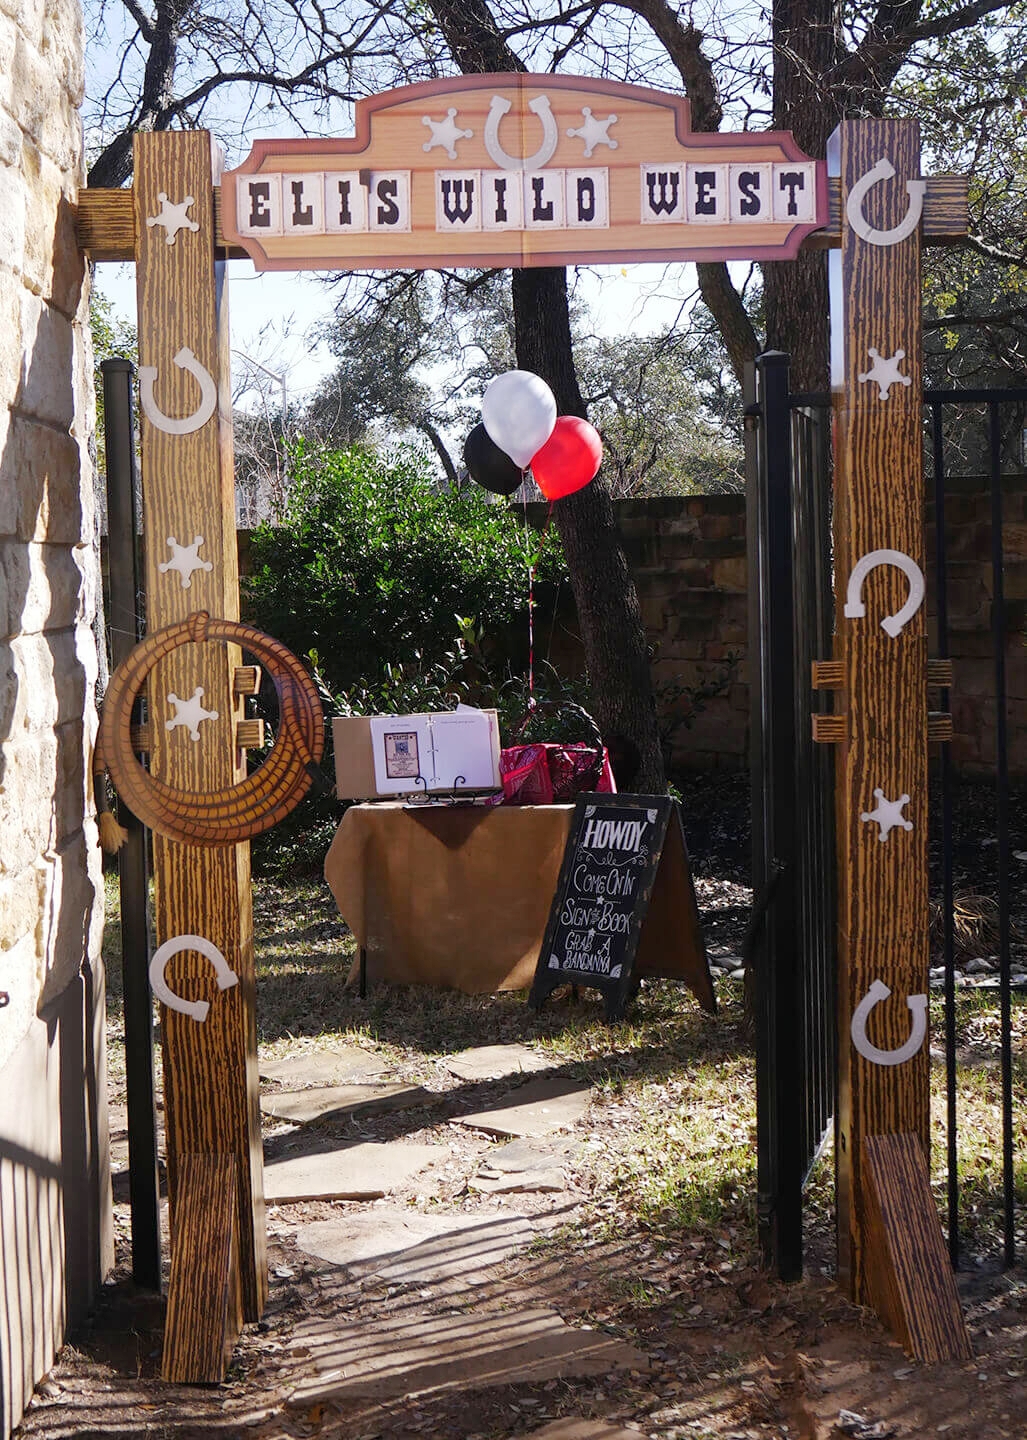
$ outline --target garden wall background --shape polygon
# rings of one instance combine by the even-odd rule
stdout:
[[[749,713],[745,501],[741,494],[621,500],[614,503],[652,650],[660,713],[672,771],[740,769],[748,764]],[[985,479],[958,477],[949,480],[946,510],[950,647],[955,669],[953,761],[965,773],[987,773],[995,764],[995,716],[993,648],[990,495]],[[1003,543],[1008,629],[1006,652],[1010,772],[1027,777],[1027,474],[1005,478]],[[549,616],[540,617],[536,647],[568,671],[582,667],[572,602],[565,606],[551,629]],[[938,654],[934,618],[934,506],[927,505],[930,654]],[[240,569],[248,570],[248,535],[240,533]],[[544,524],[546,506],[529,506],[533,523]]]
[[[702,496],[619,502],[616,507],[654,656],[654,675],[658,686],[680,685],[694,691],[716,684],[719,692],[706,698],[691,724],[671,730],[671,768],[692,769],[738,768],[747,765],[748,719],[745,505],[743,496]],[[995,683],[993,655],[990,493],[985,479],[957,477],[947,481],[945,528],[947,555],[950,646],[955,682],[950,699],[954,721],[953,763],[964,774],[989,772],[995,765]],[[1027,777],[1027,474],[1004,477],[1003,580],[1008,622],[1006,652],[1010,773]],[[934,505],[927,505],[929,654],[938,655],[933,599],[935,528]],[[664,689],[661,709],[667,730],[688,707]]]
[[[0,1218],[0,1438],[16,1426],[34,1386],[50,1366],[68,1323],[84,1312],[113,1257],[104,1091],[103,977],[99,957],[103,919],[102,882],[87,763],[96,723],[93,694],[98,660],[92,632],[98,577],[94,548],[93,469],[89,453],[92,418],[92,365],[86,323],[88,285],[74,239],[71,206],[84,176],[78,106],[82,97],[82,17],[76,0],[0,0]]]

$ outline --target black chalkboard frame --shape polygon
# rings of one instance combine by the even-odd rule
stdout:
[[[641,932],[658,873],[669,824],[673,820],[680,825],[680,815],[675,801],[667,795],[611,794],[585,794],[578,796],[533,980],[528,999],[531,1006],[540,1010],[549,994],[562,985],[587,986],[599,990],[604,1000],[606,1020],[613,1022],[623,1019],[627,1004],[638,987],[635,966]],[[635,862],[639,871],[623,947],[619,954],[619,965],[611,962],[609,975],[578,970],[561,960],[561,932],[577,929],[560,921],[570,899],[575,869],[581,864],[582,842],[589,820],[602,819],[605,811],[633,811],[645,816],[648,832],[645,837],[647,852],[643,864]]]

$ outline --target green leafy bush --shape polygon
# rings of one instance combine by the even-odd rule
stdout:
[[[321,450],[300,446],[293,456],[288,504],[276,523],[263,525],[252,535],[253,572],[247,585],[248,608],[256,623],[303,656],[315,650],[325,683],[333,693],[382,682],[388,666],[432,667],[448,654],[459,616],[475,615],[506,655],[526,651],[527,570],[531,558],[536,558],[536,589],[544,605],[563,572],[559,545],[551,529],[541,544],[536,532],[526,532],[506,506],[491,503],[477,486],[457,492],[439,490],[426,459],[409,448],[383,456],[367,449]]]
[[[524,530],[507,506],[490,503],[481,490],[439,491],[427,461],[409,449],[384,457],[368,450],[331,451],[300,447],[293,456],[290,496],[278,523],[262,525],[252,536],[253,573],[246,587],[247,613],[254,623],[309,660],[321,691],[326,714],[411,713],[452,708],[459,702],[499,708],[503,736],[527,713],[528,565],[535,560],[536,626],[553,605],[564,572],[557,537]],[[286,821],[254,843],[255,871],[284,877],[319,872],[343,807],[328,796],[308,797]],[[537,660],[536,696],[562,702],[578,696],[546,663]],[[322,768],[330,781],[335,773],[330,730]],[[274,731],[274,708],[269,694],[262,693],[260,706]]]

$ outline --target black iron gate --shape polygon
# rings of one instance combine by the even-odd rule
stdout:
[[[833,608],[830,561],[830,418],[825,397],[789,394],[787,355],[769,352],[756,361],[747,396],[747,521],[750,609],[750,661],[754,908],[745,960],[754,967],[757,1022],[758,1214],[763,1257],[785,1278],[796,1278],[802,1270],[802,1190],[834,1113],[836,1002],[834,951],[833,779],[830,747],[813,745],[811,717],[815,702],[810,686],[811,662],[830,657]]]
[[[758,1216],[764,1261],[786,1279],[802,1274],[802,1189],[831,1125],[835,1104],[837,1024],[835,953],[833,751],[812,740],[812,716],[829,702],[811,689],[811,661],[831,658],[833,619],[830,518],[830,398],[789,392],[787,355],[772,352],[761,356],[747,378],[746,431],[754,902],[746,955],[755,979],[757,1038]],[[993,767],[998,1021],[1002,1136],[1000,1166],[1003,1262],[1014,1264],[1017,1240],[1016,1127],[1024,1122],[1014,1109],[1011,882],[1018,844],[1027,848],[1027,835],[1016,832],[1010,817],[1007,652],[1027,628],[1027,606],[1014,613],[1006,603],[1004,577],[1009,562],[1003,542],[1010,474],[1027,470],[1027,389],[929,391],[925,392],[929,519],[935,528],[928,574],[933,655],[949,658],[951,562],[945,517],[965,473],[988,488],[990,577],[986,587],[990,612],[994,740],[985,762]],[[953,1265],[960,1255],[956,997],[954,791],[956,782],[948,743],[930,771],[938,869],[931,887],[940,924],[932,963],[944,989],[944,1021],[948,1238]],[[1027,532],[1027,482],[1023,483],[1019,529]]]

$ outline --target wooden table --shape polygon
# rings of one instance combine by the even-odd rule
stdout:
[[[325,861],[325,875],[342,915],[366,956],[366,974],[369,979],[448,986],[474,995],[527,988],[532,980],[574,810],[574,805],[473,807],[413,806],[386,802],[351,806],[344,816]],[[686,980],[705,1008],[712,1008],[712,993],[686,864],[658,881],[640,941],[637,972]]]

